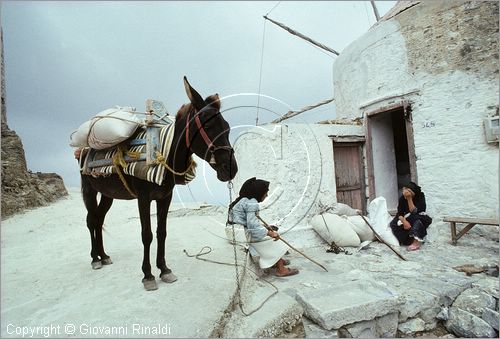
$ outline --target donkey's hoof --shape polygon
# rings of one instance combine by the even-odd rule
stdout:
[[[170,273],[166,273],[160,276],[162,281],[166,283],[172,283],[176,281],[177,281],[178,277],[177,279],[176,275],[171,272]]]
[[[103,266],[101,262],[102,261],[95,261],[91,262],[91,265],[92,269],[97,270],[97,269],[101,269]]]
[[[110,257],[104,259],[102,259],[101,262],[103,265],[109,265],[113,264],[113,262]]]
[[[158,287],[155,278],[147,279],[144,278],[142,281],[143,284],[145,289],[148,291],[156,290]]]

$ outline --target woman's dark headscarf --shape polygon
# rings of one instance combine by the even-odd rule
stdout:
[[[414,193],[417,198],[422,194],[421,187],[417,185],[417,184],[413,182],[410,182],[406,184],[405,183],[404,187],[411,189]]]
[[[230,209],[243,198],[253,199],[253,198],[260,202],[265,193],[268,192],[270,183],[267,181],[259,179],[256,179],[256,176],[245,181],[241,187],[239,193],[239,197],[230,205]]]

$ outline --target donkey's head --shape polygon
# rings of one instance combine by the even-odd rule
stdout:
[[[211,95],[204,100],[201,96],[189,83],[184,76],[184,81],[185,89],[191,103],[182,107],[181,110],[187,111],[186,116],[186,144],[189,149],[198,156],[208,162],[213,169],[217,172],[217,178],[222,181],[228,181],[234,178],[237,172],[237,163],[229,139],[230,127],[220,112],[221,105],[218,94]]]

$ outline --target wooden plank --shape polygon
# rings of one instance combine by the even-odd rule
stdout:
[[[455,245],[457,244],[457,239],[456,226],[455,222],[450,222],[450,228],[451,232],[452,244]]]
[[[494,225],[499,226],[499,221],[495,219],[476,218],[464,217],[446,217],[442,220],[446,222],[462,223],[466,224],[470,223],[488,225]]]
[[[372,141],[372,120],[368,117],[366,120],[366,133],[367,137],[366,142],[366,155],[368,175],[368,180],[369,200],[373,200],[375,197],[375,189],[374,170],[373,153],[372,146],[373,148]]]
[[[337,142],[333,141],[333,146],[337,199],[338,202],[344,203],[354,208],[362,210],[364,212],[366,208],[366,201],[364,185],[364,165],[362,159],[362,143],[358,142]]]
[[[405,116],[404,118],[405,120],[406,132],[407,138],[408,154],[410,166],[410,177],[413,182],[418,182],[417,170],[416,159],[417,159],[415,150],[414,141],[414,136],[412,120],[411,115],[411,106],[404,106],[403,108]]]
[[[363,136],[357,136],[353,135],[345,136],[330,135],[329,137],[336,143],[339,143],[335,145],[341,147],[342,147],[344,142],[345,143],[364,143],[365,141],[365,137]]]
[[[146,139],[134,139],[129,142],[130,147],[131,146],[138,146],[145,145],[146,143]]]
[[[88,162],[88,167],[90,168],[107,166],[111,166],[113,164],[113,160],[111,158],[109,159],[102,159]],[[127,154],[124,158],[125,162],[129,163],[139,161],[144,161],[146,160],[146,156],[145,154],[141,154],[139,158],[135,158],[129,157]]]
[[[146,137],[146,163],[148,166],[155,165],[156,155],[157,151],[160,151],[160,128],[152,126],[147,126]]]

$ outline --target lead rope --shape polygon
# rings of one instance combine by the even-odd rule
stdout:
[[[238,263],[236,245],[236,240],[234,223],[229,221],[229,216],[232,209],[231,205],[233,201],[232,196],[232,192],[233,184],[230,179],[227,186],[229,191],[229,203],[228,216],[226,224],[226,228],[231,223],[232,231],[232,238],[234,258],[234,264],[236,276],[236,282],[237,288],[236,297],[235,301],[236,301],[241,311],[245,316],[249,316],[257,311],[262,308],[265,303],[273,296],[278,293],[278,289],[275,285],[268,281],[262,278],[262,280],[266,282],[272,286],[275,290],[272,294],[267,297],[257,308],[248,313],[243,310],[243,306],[241,298],[241,291],[240,276],[238,268]],[[248,249],[245,255],[245,260],[243,266],[243,270],[247,270],[247,261],[249,254]]]

